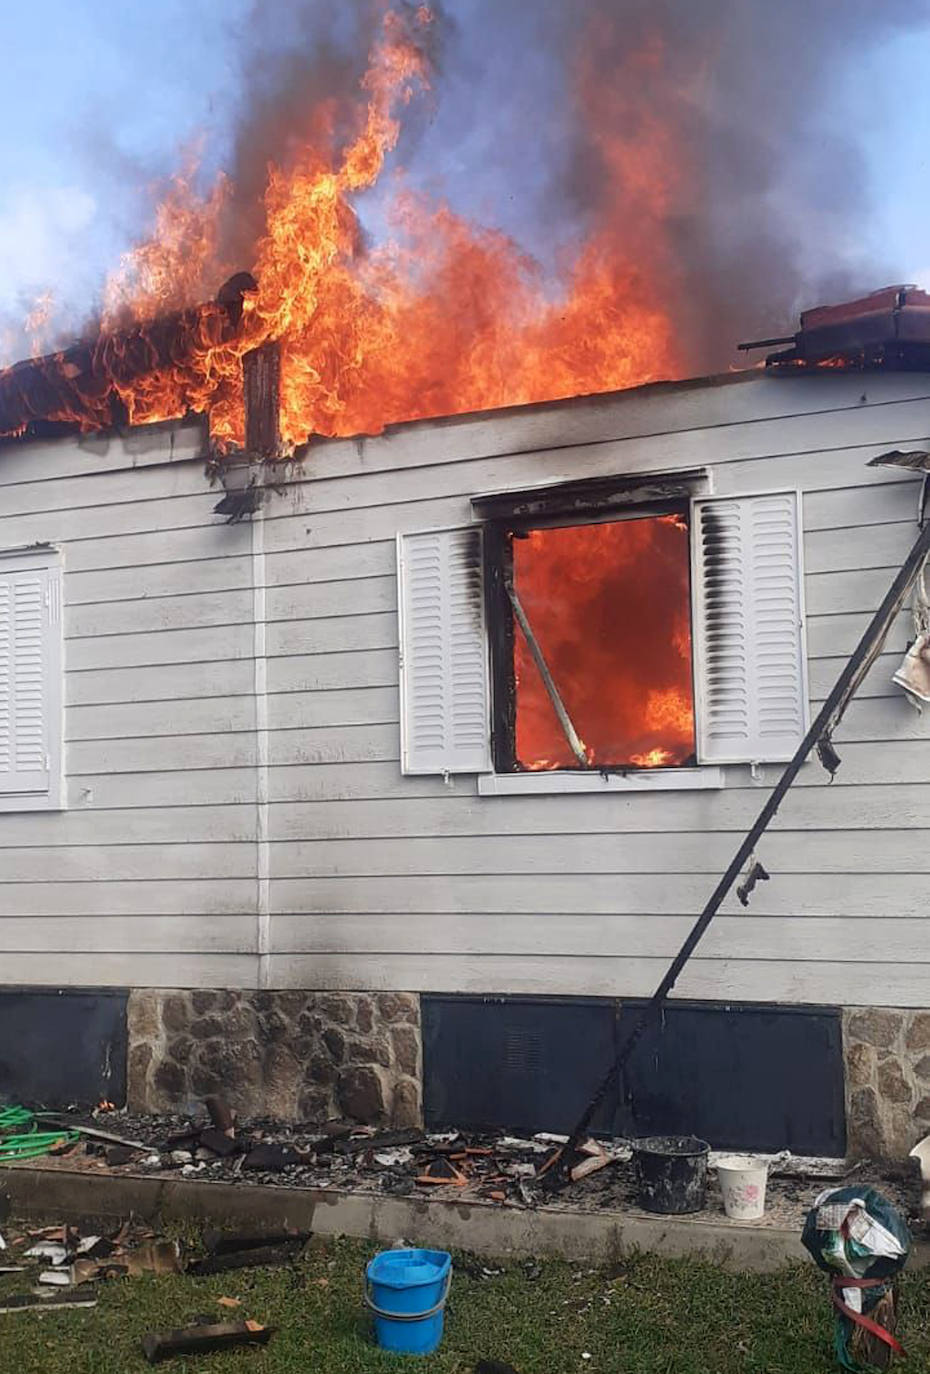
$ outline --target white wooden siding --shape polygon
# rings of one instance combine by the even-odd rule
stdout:
[[[204,482],[200,428],[159,427],[118,440],[6,446],[0,449],[0,547],[41,539],[61,544],[64,555],[65,756],[68,809],[52,815],[8,814],[0,817],[0,975],[7,983],[112,985],[250,983],[256,978],[254,746],[250,536],[247,528],[226,526],[211,515],[217,498]]]
[[[406,429],[378,440],[320,446],[300,494],[273,503],[265,520],[270,605],[293,613],[296,623],[270,628],[271,838],[272,984],[393,987],[445,990],[644,994],[650,992],[766,794],[743,768],[730,768],[722,792],[664,795],[478,798],[469,779],[400,778],[396,722],[393,539],[396,533],[467,522],[473,494],[611,472],[708,465],[717,495],[798,487],[803,492],[811,700],[822,701],[915,537],[915,481],[864,465],[877,452],[925,443],[930,382],[921,378],[766,379],[736,386],[628,397],[610,416],[608,403]],[[832,786],[816,763],[805,767],[760,855],[777,876],[757,889],[748,913],[732,899],[680,988],[682,995],[927,1004],[927,981],[912,970],[930,960],[921,888],[930,849],[930,730],[887,681],[909,633],[902,616],[836,739],[844,764]]]
[[[729,767],[720,792],[478,798],[474,779],[400,776],[395,535],[469,523],[473,494],[609,473],[707,465],[717,496],[799,487],[802,493],[811,704],[822,701],[915,537],[916,480],[864,464],[887,448],[925,446],[930,425],[930,376],[768,378],[757,374],[732,384],[647,389],[624,396],[401,427],[378,438],[313,444],[304,468],[281,470],[288,485],[264,510],[271,942],[264,975],[269,986],[356,987],[631,996],[649,994],[766,794],[745,767]],[[219,493],[205,485],[199,429],[166,426],[116,439],[11,445],[0,448],[0,547],[47,539],[64,547],[67,811],[0,817],[0,978],[11,984],[258,986],[258,836],[251,529],[212,516]],[[747,912],[730,898],[676,991],[694,997],[930,1006],[930,926],[924,889],[930,866],[930,713],[920,718],[888,682],[910,630],[903,615],[835,739],[844,763],[832,786],[816,763],[805,767],[758,854],[774,877],[757,888]]]

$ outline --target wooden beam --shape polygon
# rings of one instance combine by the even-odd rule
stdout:
[[[505,589],[510,600],[515,617],[523,633],[564,735],[577,761],[582,768],[590,768],[584,745],[577,733],[565,706],[513,584],[505,581]]]
[[[150,1365],[181,1354],[202,1354],[249,1345],[265,1345],[274,1333],[274,1328],[262,1326],[254,1322],[197,1325],[149,1333],[142,1340],[143,1351]]]
[[[271,342],[245,354],[242,361],[245,414],[245,448],[249,457],[262,460],[275,460],[281,456],[280,424],[280,351],[277,343]]]

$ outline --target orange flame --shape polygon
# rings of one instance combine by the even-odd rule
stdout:
[[[243,444],[242,359],[246,352],[274,340],[281,349],[281,435],[286,446],[297,447],[311,436],[378,432],[388,423],[628,387],[675,374],[681,369],[669,319],[644,275],[619,253],[613,232],[598,233],[580,250],[564,298],[553,300],[543,290],[534,264],[505,235],[482,229],[422,197],[398,194],[393,201],[398,240],[372,253],[365,251],[351,197],[376,183],[399,136],[401,112],[417,93],[428,90],[430,73],[423,43],[433,17],[423,4],[412,14],[386,13],[361,86],[365,99],[356,135],[334,160],[326,150],[326,111],[316,121],[319,138],[307,142],[292,166],[271,166],[264,201],[265,227],[251,263],[258,289],[244,293],[241,320],[232,324],[224,308],[213,304],[187,310],[164,330],[165,313],[206,296],[230,265],[218,262],[219,226],[230,188],[222,178],[205,198],[196,195],[190,166],[175,178],[157,214],[154,235],[125,258],[106,286],[103,334],[94,347],[89,372],[72,381],[72,400],[63,401],[60,375],[43,416],[100,428],[118,419],[115,396],[131,424],[171,418],[190,410],[209,413],[214,441],[220,450]],[[612,144],[611,158],[635,195],[649,183],[654,147]],[[660,181],[646,195],[650,215],[662,212],[668,200]]]
[[[653,767],[681,765],[693,758],[695,748],[690,625],[689,544],[686,519],[678,516],[647,516],[598,524],[537,529],[513,540],[514,586],[575,731],[584,739],[589,767]],[[516,757],[521,767],[535,769],[578,767],[523,634],[514,631],[514,668],[516,683]]]

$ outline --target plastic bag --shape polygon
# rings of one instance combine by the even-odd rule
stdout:
[[[908,1227],[896,1208],[876,1189],[851,1187],[823,1192],[816,1200],[805,1222],[801,1240],[821,1269],[833,1277],[833,1300],[836,1311],[834,1338],[836,1356],[842,1368],[856,1373],[872,1366],[861,1363],[856,1356],[862,1349],[881,1352],[881,1367],[885,1368],[893,1353],[903,1354],[901,1347],[884,1325],[872,1317],[881,1303],[881,1317],[894,1311],[893,1281],[905,1264],[912,1244]]]

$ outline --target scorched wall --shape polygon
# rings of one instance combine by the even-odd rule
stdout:
[[[205,483],[201,428],[169,425],[116,438],[9,444],[0,454],[0,546],[51,540],[64,550],[66,810],[0,815],[0,977],[8,985],[450,992],[636,997],[650,994],[779,771],[725,767],[722,788],[660,791],[648,783],[576,795],[481,796],[474,779],[400,775],[396,534],[470,522],[473,495],[599,475],[706,468],[714,495],[801,490],[811,709],[823,699],[915,537],[916,478],[865,466],[879,452],[926,445],[930,424],[930,376],[889,374],[780,377],[753,375],[400,427],[378,438],[314,443],[301,469],[283,469],[260,517],[229,526],[211,512],[221,492]],[[684,998],[922,1009],[929,1006],[930,927],[925,890],[930,861],[930,719],[917,715],[889,680],[910,635],[903,615],[835,739],[843,764],[833,786],[816,763],[806,765],[759,854],[774,878],[757,888],[748,912],[730,898],[681,980]]]

